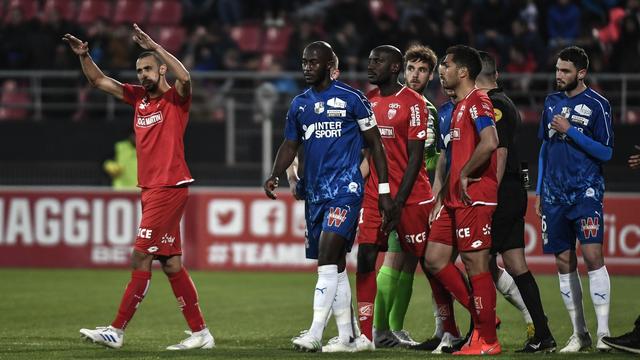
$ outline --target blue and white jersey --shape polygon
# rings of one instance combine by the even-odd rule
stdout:
[[[359,168],[364,140],[360,128],[367,129],[375,126],[375,119],[369,102],[362,92],[338,81],[333,81],[328,88],[317,94],[311,87],[293,99],[287,115],[285,134],[286,139],[302,142],[305,148],[304,171],[306,200],[311,203],[317,203],[345,195],[363,196],[363,179]]]
[[[442,104],[438,110],[438,115],[440,119],[439,123],[440,131],[440,137],[437,144],[438,149],[446,155],[446,173],[448,173],[451,161],[451,153],[448,149],[448,145],[451,137],[450,132],[450,126],[453,112],[455,108],[455,103],[450,100],[443,104]]]
[[[569,205],[576,203],[580,196],[587,196],[602,201],[604,193],[604,181],[601,162],[584,151],[569,137],[550,128],[554,116],[559,114],[565,116],[573,127],[590,138],[608,147],[613,147],[614,143],[610,104],[605,98],[590,88],[569,99],[564,92],[554,93],[546,97],[539,129],[538,137],[546,143],[546,155],[541,194],[543,201],[547,203]]]

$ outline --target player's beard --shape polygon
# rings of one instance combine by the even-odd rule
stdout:
[[[556,88],[558,91],[562,91],[569,92],[577,88],[578,84],[578,76],[576,75],[574,79],[570,82],[565,84],[564,86],[559,84],[558,83],[556,80]]]
[[[155,82],[149,79],[142,82],[142,84],[143,86],[147,92],[154,92],[158,89],[159,83],[159,79],[156,81]]]

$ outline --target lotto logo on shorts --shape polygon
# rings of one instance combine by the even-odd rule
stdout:
[[[584,236],[585,239],[589,239],[591,237],[597,237],[599,228],[599,218],[597,217],[589,217],[585,219],[581,219],[581,226]]]
[[[358,312],[359,316],[362,316],[369,317],[373,316],[373,305],[372,303],[358,302]]]
[[[339,227],[346,220],[347,214],[348,211],[346,209],[330,207],[328,218],[328,226],[332,226]]]

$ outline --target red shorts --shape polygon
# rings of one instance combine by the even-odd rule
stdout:
[[[429,241],[438,242],[447,245],[452,246],[456,245],[459,252],[474,251],[490,248],[492,239],[491,232],[492,216],[495,210],[495,206],[487,206],[481,205],[455,209],[451,209],[443,206],[438,215],[431,225],[431,229],[429,237]]]
[[[396,228],[399,242],[404,252],[412,253],[418,257],[424,256],[427,238],[429,233],[428,220],[433,202],[428,203],[414,204],[403,207],[399,223]],[[360,221],[358,228],[357,239],[358,244],[377,244],[382,252],[388,250],[388,233],[386,236],[380,229],[382,220],[378,208],[364,207],[362,210]]]
[[[180,221],[182,217],[188,196],[188,187],[180,187],[178,188],[165,188],[143,189],[141,195],[142,213],[142,217],[134,247],[135,250],[144,253],[159,256],[181,255]]]

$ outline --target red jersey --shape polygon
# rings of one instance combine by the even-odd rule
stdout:
[[[474,88],[464,99],[458,102],[452,114],[450,129],[451,160],[448,187],[448,192],[444,200],[445,205],[451,208],[461,208],[468,207],[460,200],[460,172],[470,159],[481,138],[476,127],[476,120],[483,117],[488,117],[495,123],[494,111],[491,101],[485,93]],[[495,150],[489,160],[478,169],[476,173],[469,175],[473,178],[481,178],[479,182],[469,183],[467,190],[473,205],[497,205],[497,159]]]
[[[391,197],[395,198],[408,164],[408,140],[426,140],[427,124],[429,114],[424,100],[419,94],[404,86],[399,92],[389,96],[381,96],[378,88],[370,91],[367,95],[373,109],[386,154]],[[423,156],[421,155],[422,163],[411,192],[405,204],[409,205],[428,201],[432,199],[431,187],[425,167]],[[365,186],[365,194],[364,205],[377,208],[378,190],[378,177],[374,162],[370,158],[370,175]]]
[[[191,101],[191,95],[182,99],[173,86],[158,98],[150,98],[142,86],[127,84],[123,84],[124,101],[134,107],[135,112],[133,125],[136,137],[136,151],[138,162],[138,186],[142,188],[155,188],[180,185],[194,181],[185,162],[183,138],[187,123]]]

